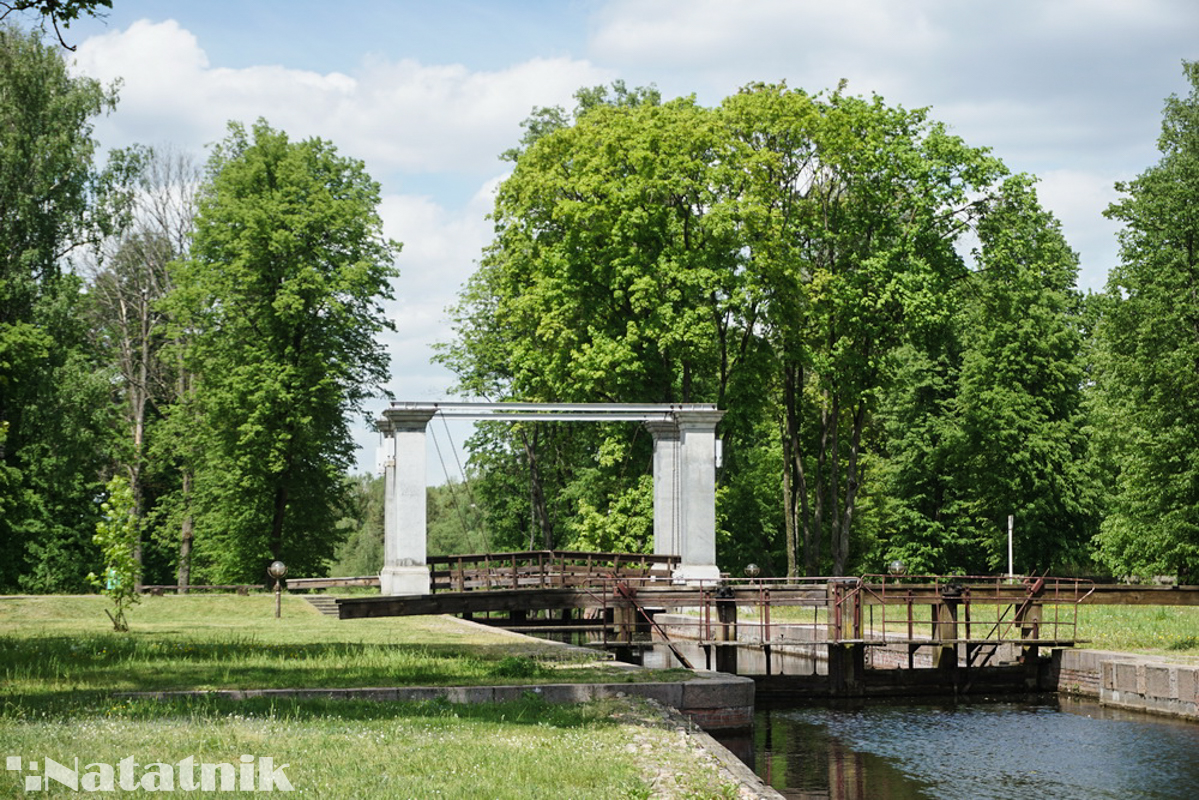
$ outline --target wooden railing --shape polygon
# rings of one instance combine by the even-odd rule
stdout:
[[[287,578],[286,585],[289,591],[350,587],[380,587],[380,579],[378,575],[370,576],[340,577],[296,578]]]
[[[221,585],[199,584],[192,584],[184,586],[176,585],[144,585],[139,586],[138,591],[144,594],[159,596],[167,592],[177,592],[181,590],[188,592],[216,591],[221,592],[235,592],[239,595],[246,595],[250,592],[264,590],[268,588],[265,584],[229,584]]]
[[[832,612],[830,636],[840,640],[911,641],[926,630],[932,640],[992,641],[1075,640],[1078,606],[1090,597],[1095,588],[1091,580],[1059,577],[955,576],[907,576],[865,575],[858,579],[834,579],[830,584],[830,605]],[[916,608],[928,609],[925,615],[917,615]]]
[[[457,592],[502,589],[539,588],[560,588],[590,586],[617,581],[637,585],[669,583],[673,571],[679,564],[679,557],[646,554],[602,553],[547,550],[429,557],[427,561],[430,569],[432,592]]]

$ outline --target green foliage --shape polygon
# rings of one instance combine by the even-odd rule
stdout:
[[[91,541],[97,512],[93,499],[102,488],[98,476],[107,457],[109,413],[107,375],[89,344],[79,312],[80,279],[62,269],[69,254],[110,227],[121,215],[104,207],[117,174],[101,175],[93,166],[92,118],[114,107],[116,95],[93,80],[71,75],[60,54],[32,36],[0,23],[0,426],[5,434],[0,450],[0,481],[4,486],[0,524],[0,591],[81,591],[86,585],[82,577],[98,556]]]
[[[1081,389],[1082,378],[1080,305],[1073,289],[1077,259],[1065,244],[1056,221],[1039,206],[1029,178],[1017,175],[1006,182],[978,220],[977,270],[953,288],[954,313],[922,339],[898,351],[897,367],[880,415],[886,457],[880,465],[887,537],[879,563],[902,559],[913,572],[963,572],[979,574],[1006,570],[1006,518],[1015,514],[1017,572],[1034,573],[1087,563],[1086,547],[1098,519],[1097,485],[1089,472]]]
[[[609,500],[606,511],[602,512],[589,500],[580,500],[578,517],[574,524],[575,532],[573,545],[579,549],[610,553],[615,552],[633,553],[653,551],[653,480],[651,475],[640,475],[632,487]]]
[[[383,567],[384,505],[384,483],[381,476],[357,475],[347,481],[348,500],[346,516],[336,524],[344,538],[337,550],[330,574],[334,576],[362,576],[378,574]]]
[[[428,554],[435,555],[478,553],[490,551],[489,538],[482,514],[476,501],[475,492],[469,475],[466,483],[452,479],[441,485],[428,487],[426,500],[427,514]]]
[[[575,115],[543,110],[530,122],[512,174],[497,194],[495,239],[454,311],[458,337],[439,357],[458,374],[462,393],[499,399],[550,401],[709,402],[729,410],[721,427],[727,462],[719,478],[720,556],[730,564],[767,561],[772,572],[844,572],[868,556],[875,532],[855,543],[854,530],[876,530],[878,521],[855,519],[861,494],[869,491],[871,449],[883,446],[872,420],[900,349],[935,334],[952,314],[952,289],[969,271],[958,251],[960,234],[980,217],[1005,168],[985,150],[968,147],[921,111],[888,106],[879,97],[813,96],[781,86],[752,85],[713,110],[684,98],[662,103],[654,92],[581,91]],[[472,444],[489,526],[497,541],[510,545],[648,547],[649,450],[626,429],[563,431],[533,428],[484,429]],[[882,500],[865,505],[880,514]]]
[[[281,558],[295,574],[322,574],[334,553],[344,489],[342,477],[354,459],[347,414],[360,410],[386,378],[388,360],[376,336],[392,326],[380,304],[388,297],[399,245],[384,238],[378,213],[379,189],[358,162],[339,156],[330,144],[316,139],[295,143],[260,120],[250,131],[235,123],[210,159],[189,257],[173,268],[174,291],[167,303],[183,346],[184,365],[197,377],[191,403],[178,413],[196,414],[190,435],[200,446],[195,476],[196,564],[218,583],[257,579],[268,561]]]
[[[127,478],[117,475],[106,484],[107,499],[101,503],[102,518],[97,522],[94,541],[101,551],[104,568],[102,577],[90,572],[87,579],[112,601],[113,611],[105,610],[117,632],[127,632],[129,627],[125,612],[139,601],[138,588],[141,576],[141,566],[134,554],[140,539],[139,522],[134,495]]]
[[[1133,180],[1116,186],[1125,196],[1108,208],[1107,215],[1125,225],[1120,234],[1121,263],[1111,274],[1096,329],[1095,403],[1096,428],[1103,431],[1104,472],[1111,495],[1097,541],[1101,561],[1117,574],[1147,575],[1158,574],[1196,575],[1199,571],[1199,465],[1193,455],[1199,451],[1199,414],[1191,399],[1199,395],[1199,299],[1199,205],[1195,200],[1199,195],[1199,62],[1184,62],[1184,71],[1191,87],[1188,97],[1170,96],[1164,108],[1159,162]]]

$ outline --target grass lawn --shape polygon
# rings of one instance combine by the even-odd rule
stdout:
[[[240,756],[271,757],[300,795],[331,798],[518,798],[723,797],[736,795],[699,753],[649,706],[634,701],[605,701],[576,706],[550,706],[531,694],[517,703],[467,706],[438,701],[418,703],[312,700],[224,700],[205,696],[158,701],[115,697],[117,691],[194,688],[257,688],[491,684],[625,680],[628,676],[595,657],[436,617],[342,621],[321,615],[299,597],[284,598],[283,619],[274,620],[272,596],[148,597],[131,611],[129,634],[112,634],[99,597],[0,598],[0,737],[7,755],[69,764],[117,763],[123,759],[174,764],[190,756],[198,762],[238,764]],[[20,794],[21,772],[0,772],[0,797]],[[53,784],[39,796],[76,796],[74,791]],[[682,672],[660,676],[680,680]]]
[[[1078,610],[1079,620],[1078,624],[1079,638],[1089,640],[1085,647],[1094,649],[1141,652],[1175,656],[1199,656],[1199,607],[1175,606],[1120,606],[1083,604]]]

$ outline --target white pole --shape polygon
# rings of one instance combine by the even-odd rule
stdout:
[[[1008,577],[1014,577],[1013,554],[1013,539],[1014,515],[1009,514],[1008,519]]]

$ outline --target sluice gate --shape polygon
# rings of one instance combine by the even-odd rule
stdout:
[[[753,676],[763,693],[796,696],[851,696],[986,691],[1037,691],[1053,673],[1052,651],[1077,643],[1078,606],[1092,598],[1097,587],[1086,579],[1039,577],[865,575],[856,577],[785,579],[754,578],[678,583],[671,556],[544,551],[429,558],[431,594],[339,599],[340,618],[452,613],[520,632],[557,636],[616,653],[617,657],[657,666],[681,666]]]

